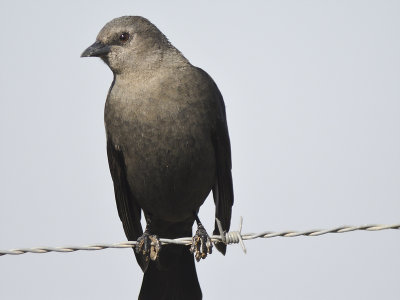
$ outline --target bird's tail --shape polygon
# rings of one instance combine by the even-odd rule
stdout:
[[[147,269],[144,274],[139,300],[185,300],[189,299],[194,300],[198,300],[202,299],[202,294],[196,272],[194,258],[187,246],[175,245],[164,245],[161,250],[159,259],[155,262],[151,261],[149,264]]]

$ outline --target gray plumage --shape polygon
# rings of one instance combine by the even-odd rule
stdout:
[[[151,233],[166,238],[174,238],[191,235],[195,216],[212,189],[216,206],[216,217],[221,220],[224,230],[229,230],[233,197],[230,145],[223,99],[215,83],[207,73],[191,64],[151,22],[141,17],[122,17],[113,20],[104,26],[98,35],[95,43],[84,52],[81,56],[100,56],[114,73],[114,79],[108,94],[105,109],[105,122],[109,163],[114,185],[117,207],[128,240],[136,240],[144,233],[140,223],[141,210],[147,219],[151,224]],[[164,246],[156,262],[146,260],[140,253],[136,255],[139,264],[145,273],[139,299],[201,299],[201,292],[197,279],[193,257],[185,246]],[[219,243],[216,248],[225,254],[225,245]],[[217,227],[213,233],[218,233]]]

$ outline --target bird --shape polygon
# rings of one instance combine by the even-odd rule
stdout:
[[[194,259],[198,261],[211,254],[213,245],[210,238],[198,217],[199,208],[212,191],[216,209],[214,217],[220,221],[224,232],[229,231],[234,197],[233,190],[231,149],[224,100],[214,80],[202,69],[191,64],[184,56],[152,22],[142,16],[123,16],[110,21],[100,30],[95,42],[82,53],[80,57],[98,57],[107,64],[113,73],[113,80],[106,99],[104,117],[106,133],[108,162],[113,184],[117,210],[128,240],[137,242],[134,251],[137,262],[144,273],[138,300],[157,299],[174,300],[187,299],[202,299],[202,293],[197,276]],[[191,247],[171,244],[161,246],[159,237],[172,239],[191,235],[194,222],[198,224]],[[218,241],[214,246],[225,256],[227,245]],[[145,231],[141,225],[142,214],[146,222]],[[213,234],[220,234],[216,222]]]

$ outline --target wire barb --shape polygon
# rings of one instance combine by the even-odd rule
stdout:
[[[241,232],[242,230],[243,218],[241,215],[239,225],[239,230],[237,231],[226,232],[222,229],[222,225],[219,219],[217,217],[216,220],[221,239],[226,245],[237,243],[241,243],[240,244],[245,255],[247,252],[247,250],[243,241]],[[215,236],[216,239],[219,236]]]
[[[221,223],[217,218],[217,225],[221,235],[213,235],[211,238],[212,242],[222,242],[228,245],[239,242],[245,254],[247,251],[243,240],[252,240],[258,238],[290,237],[307,236],[318,236],[330,233],[343,233],[355,231],[376,231],[392,229],[400,230],[400,224],[388,225],[378,225],[346,226],[342,226],[330,229],[320,230],[294,231],[289,231],[273,232],[267,231],[256,234],[251,233],[243,234],[241,232],[242,230],[243,218],[240,216],[239,231],[224,232]],[[0,256],[11,255],[19,255],[27,253],[40,253],[57,252],[64,253],[85,250],[101,250],[111,248],[133,248],[138,243],[135,241],[127,241],[123,242],[110,244],[99,244],[84,246],[58,247],[48,247],[26,248],[6,250],[0,250]],[[192,237],[183,237],[185,238],[171,239],[167,239],[161,238],[160,241],[163,245],[165,244],[192,245]]]

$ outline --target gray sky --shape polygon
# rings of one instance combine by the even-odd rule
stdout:
[[[94,41],[98,32],[107,21],[122,15],[143,15],[157,25],[194,65],[202,67],[215,79],[225,99],[232,143],[235,198],[232,228],[236,229],[240,216],[244,216],[244,233],[272,230],[327,228],[345,224],[396,223],[400,221],[400,3],[395,1],[237,1],[96,1],[0,1],[1,62],[0,75],[1,94],[0,107],[0,249],[23,247],[78,245],[126,240],[115,207],[112,184],[107,165],[103,119],[104,102],[113,74],[99,59],[79,59],[81,52]],[[226,258],[216,252],[196,265],[205,299],[399,299],[400,231],[358,232],[317,237],[279,238],[246,242],[248,254],[244,255],[238,246],[229,246]],[[104,250],[96,252],[33,254],[0,257],[0,299],[136,299],[142,276],[131,250]],[[212,231],[214,208],[210,198],[201,210],[201,217],[208,230]]]

